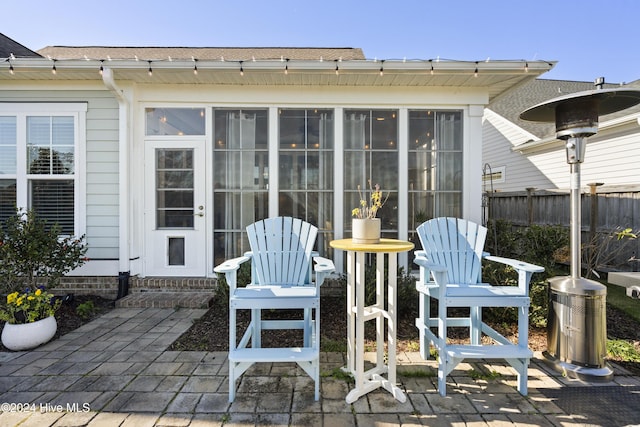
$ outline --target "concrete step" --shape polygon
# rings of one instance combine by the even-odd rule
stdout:
[[[640,286],[640,272],[608,272],[608,283],[614,284],[625,287],[636,286]]]
[[[116,301],[115,305],[119,308],[209,308],[211,302],[214,296],[214,292],[205,292],[185,291],[183,292],[140,292],[132,293]]]

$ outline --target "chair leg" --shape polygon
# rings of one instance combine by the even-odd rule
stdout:
[[[481,345],[482,316],[482,307],[470,307],[470,341],[472,345]]]
[[[441,396],[446,396],[446,379],[448,368],[448,363],[447,356],[444,352],[444,348],[439,352],[438,359],[438,391]]]
[[[529,307],[525,306],[526,307],[520,307],[518,311],[519,314],[518,319],[518,346],[524,348],[528,348],[528,330]],[[529,359],[521,359],[521,366],[518,370],[518,391],[524,396],[526,396],[528,392],[528,371]]]
[[[261,310],[259,309],[251,309],[252,325],[253,327],[251,341],[251,348],[261,348],[261,331],[262,327]]]
[[[303,347],[310,347],[311,345],[312,329],[313,331],[312,321],[313,323],[312,316],[312,308],[305,308],[303,311],[303,317],[304,321],[303,330]]]
[[[419,294],[419,316],[418,321],[421,325],[419,329],[419,341],[420,355],[424,360],[428,360],[430,355],[430,341],[427,337],[425,332],[425,328],[429,328],[430,318],[430,309],[429,311],[430,298],[425,294]]]
[[[518,346],[525,348],[528,348],[528,331],[529,307],[520,307],[518,311],[519,315],[518,316]]]
[[[528,392],[528,365],[529,359],[521,359],[522,366],[518,372],[517,378],[518,380],[518,386],[517,388],[519,393],[524,396],[527,396]]]
[[[438,389],[441,396],[446,396],[446,377],[449,370],[449,357],[447,354],[447,309],[446,305],[442,299],[438,299],[438,354],[439,358],[438,371]]]
[[[236,310],[231,303],[230,305],[229,312],[229,353],[236,349]],[[236,363],[230,360],[228,361],[229,369],[229,379],[228,377],[229,385],[229,402],[233,402],[235,398],[235,382],[236,384],[235,371],[234,367]]]
[[[229,374],[228,378],[229,384],[229,399],[228,399],[230,403],[234,401],[235,397],[235,384],[236,382],[234,364],[236,363],[234,362],[229,361]]]
[[[315,360],[314,363],[314,372],[315,392],[315,400],[318,401],[320,396],[320,379],[319,370],[320,372],[319,365],[319,360]]]

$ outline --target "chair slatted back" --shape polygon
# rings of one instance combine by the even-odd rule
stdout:
[[[274,217],[255,222],[246,228],[253,257],[252,262],[252,279],[254,285],[302,285],[311,283],[312,253],[316,238],[318,229],[309,223],[296,218],[286,217]]]
[[[423,248],[429,261],[446,266],[448,271],[448,283],[463,284],[473,284],[481,282],[481,263],[487,231],[486,227],[477,224],[463,219],[447,217],[430,219],[416,228]]]

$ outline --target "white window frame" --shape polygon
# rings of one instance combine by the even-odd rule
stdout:
[[[0,179],[16,179],[16,207],[25,209],[29,208],[29,179],[33,179],[34,175],[27,174],[27,116],[35,116],[51,117],[56,116],[74,117],[74,175],[42,175],[41,180],[54,179],[72,179],[74,183],[74,236],[80,236],[86,234],[86,113],[88,108],[87,103],[68,102],[60,103],[24,103],[2,102],[0,106],[0,116],[16,116],[17,155],[16,153],[17,168],[15,174],[0,175]]]

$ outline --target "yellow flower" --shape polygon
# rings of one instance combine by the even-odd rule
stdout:
[[[377,211],[382,208],[389,196],[389,193],[385,199],[378,183],[374,186],[371,185],[371,180],[369,180],[370,194],[370,203],[369,205],[361,190],[360,184],[357,186],[360,197],[360,207],[352,210],[352,216],[358,218],[369,218],[371,219],[376,218]]]
[[[15,292],[8,295],[7,296],[7,304],[11,304],[15,301],[18,296],[18,292]]]
[[[35,292],[36,297],[37,296],[40,296],[42,292],[42,290],[41,289],[37,289]]]
[[[17,307],[18,306],[22,305],[23,299],[22,295],[21,297],[17,298],[16,303]]]

